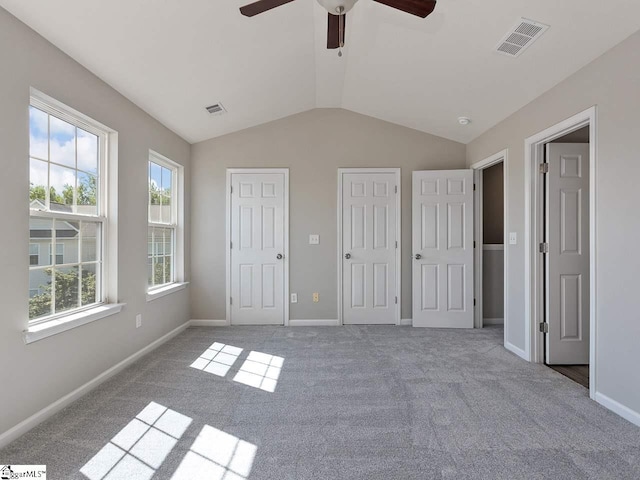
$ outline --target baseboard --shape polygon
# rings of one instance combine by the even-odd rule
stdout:
[[[505,342],[504,347],[508,350],[525,360],[529,361],[528,355],[527,355],[525,351],[508,342]]]
[[[610,410],[637,426],[640,426],[640,413],[639,413],[601,393],[596,391],[595,396],[595,401]]]
[[[413,322],[412,323],[412,318],[403,318],[405,319],[401,319],[400,324],[402,326],[412,326]]]
[[[54,402],[0,435],[0,450],[10,443],[52,416],[73,402],[89,392],[140,358],[163,344],[183,331],[189,326],[190,322],[186,322],[107,370],[75,390]]]
[[[339,326],[340,324],[339,319],[289,319],[289,326],[295,327],[300,326]]]
[[[503,325],[504,323],[504,319],[502,318],[483,318],[483,325]]]
[[[226,319],[220,320],[203,320],[193,319],[189,321],[189,326],[194,326],[215,327],[219,327],[230,326]]]

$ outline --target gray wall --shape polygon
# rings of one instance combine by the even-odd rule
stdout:
[[[160,124],[114,90],[6,12],[0,8],[0,64],[3,72],[0,76],[0,160],[3,167],[0,186],[5,202],[0,267],[3,277],[0,299],[2,310],[0,322],[0,383],[7,393],[0,396],[0,432],[3,432],[72,391],[189,319],[188,291],[181,291],[150,303],[146,302],[147,200],[147,164],[149,147],[184,165],[188,189],[190,145]],[[119,173],[118,196],[119,250],[118,267],[119,301],[128,304],[121,313],[27,345],[23,342],[22,333],[28,322],[29,160],[28,112],[30,85],[119,132]],[[135,330],[135,316],[138,312],[143,314],[143,327]],[[190,264],[188,248],[186,264]]]
[[[640,310],[638,306],[638,272],[640,268],[640,251],[638,244],[640,225],[635,207],[640,204],[640,189],[636,186],[640,175],[639,121],[640,103],[640,31],[629,38],[469,144],[467,148],[467,164],[472,164],[505,148],[509,150],[508,167],[509,229],[518,233],[519,245],[508,245],[509,323],[509,343],[524,349],[525,330],[524,317],[524,184],[524,139],[594,105],[598,108],[596,203],[597,211],[596,231],[597,237],[597,387],[599,392],[635,411],[640,413],[640,385],[637,366],[640,362]]]
[[[482,306],[484,319],[504,319],[504,250],[483,250],[483,266],[482,270],[483,280],[483,288],[482,292],[483,300]],[[497,324],[503,322],[493,322]]]
[[[290,319],[337,319],[337,168],[342,167],[402,167],[402,238],[403,268],[402,318],[411,317],[410,249],[411,175],[412,170],[465,168],[465,145],[340,109],[317,109],[246,130],[192,145],[192,191],[193,217],[198,219],[192,227],[192,319],[225,319],[225,172],[227,167],[288,167],[290,171],[290,291],[298,293],[298,304],[291,304]],[[317,247],[308,245],[309,233],[319,233],[321,242]],[[312,292],[320,292],[320,303],[312,303]]]

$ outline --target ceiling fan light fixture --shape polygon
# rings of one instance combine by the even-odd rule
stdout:
[[[324,8],[331,14],[336,15],[345,14],[352,9],[355,4],[358,0],[318,0],[318,3]],[[341,12],[340,7],[343,7]]]

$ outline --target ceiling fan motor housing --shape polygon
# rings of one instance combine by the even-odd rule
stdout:
[[[318,0],[318,3],[330,13],[336,15],[347,13],[355,4],[358,0]],[[340,13],[340,7],[344,8]]]

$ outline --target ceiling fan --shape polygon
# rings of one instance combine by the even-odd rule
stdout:
[[[328,49],[344,48],[346,19],[346,14],[355,4],[359,0],[317,0],[320,5],[328,11],[328,22],[327,45]],[[410,14],[425,18],[432,13],[436,5],[436,0],[372,0]],[[247,17],[251,17],[288,3],[295,0],[260,0],[244,6],[240,8],[240,12]],[[338,56],[342,56],[341,49]]]

